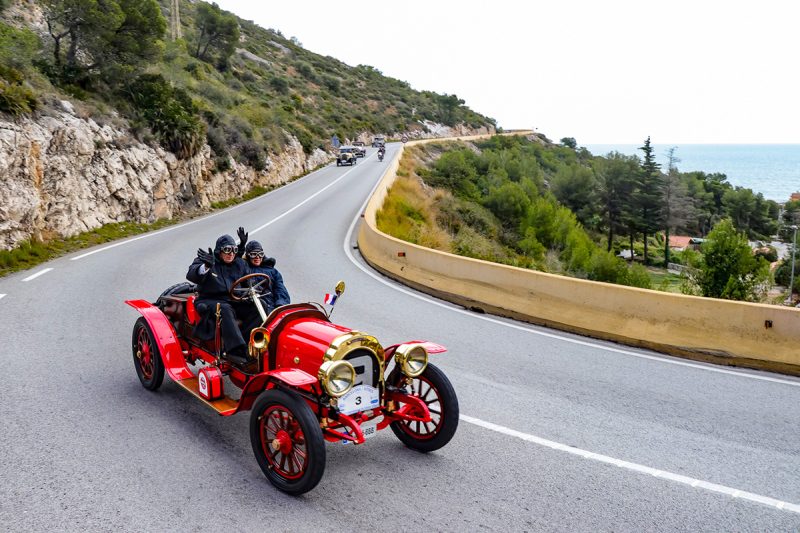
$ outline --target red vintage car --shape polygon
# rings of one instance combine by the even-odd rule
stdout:
[[[250,410],[250,438],[256,460],[270,482],[284,492],[296,495],[312,490],[322,478],[326,462],[325,441],[358,445],[388,426],[404,445],[424,453],[441,448],[453,438],[459,422],[458,400],[450,381],[440,369],[428,362],[428,355],[447,351],[442,345],[416,340],[384,347],[375,337],[331,322],[328,308],[315,302],[280,306],[266,316],[257,297],[270,283],[265,274],[254,274],[238,279],[231,289],[231,299],[252,301],[262,314],[263,324],[249,334],[249,363],[235,364],[227,360],[219,342],[219,317],[215,341],[199,340],[192,332],[199,319],[194,303],[196,296],[190,284],[179,284],[176,290],[167,290],[153,303],[143,300],[125,301],[142,314],[133,327],[132,346],[134,365],[143,387],[154,391],[161,386],[165,371],[171,379],[224,417]],[[338,283],[335,292],[336,298],[344,292],[344,282]]]

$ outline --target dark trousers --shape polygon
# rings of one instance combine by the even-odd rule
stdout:
[[[204,300],[196,303],[196,307],[202,318],[201,322],[198,327],[199,331],[195,330],[199,337],[211,339],[215,338],[216,312],[216,304],[219,303],[220,307],[220,332],[222,339],[222,344],[224,352],[231,352],[245,346],[246,342],[239,328],[237,321],[237,314],[234,306],[230,302],[215,300]]]

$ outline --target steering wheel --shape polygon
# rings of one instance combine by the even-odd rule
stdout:
[[[242,277],[236,280],[232,285],[229,292],[231,300],[239,302],[249,300],[252,294],[260,295],[263,294],[271,289],[271,279],[267,274],[261,273],[254,273]],[[261,279],[254,283],[253,280]]]

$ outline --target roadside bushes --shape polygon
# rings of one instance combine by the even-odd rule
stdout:
[[[5,69],[0,66],[0,111],[8,113],[16,117],[36,110],[38,106],[38,101],[34,92],[22,84],[21,75],[16,77],[14,69]],[[13,82],[7,79],[12,78]]]
[[[136,79],[125,91],[137,114],[157,137],[162,146],[180,158],[187,158],[196,154],[201,147],[206,136],[205,125],[200,119],[197,108],[185,90],[174,87],[159,74],[145,74]]]
[[[8,113],[16,117],[37,110],[38,102],[35,92],[25,85],[25,71],[30,69],[32,58],[39,45],[39,40],[30,30],[19,30],[8,25],[0,23],[0,111]]]

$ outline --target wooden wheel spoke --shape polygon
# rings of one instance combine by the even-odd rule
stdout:
[[[271,461],[273,464],[277,464],[277,457],[280,452],[280,450],[275,450],[271,448],[270,449],[270,457]]]
[[[425,392],[423,396],[421,393],[420,397],[422,400],[427,402],[428,395],[435,389],[429,385],[428,384],[428,388]]]
[[[281,454],[280,467],[285,473],[286,471],[287,455],[283,454]]]
[[[291,455],[290,454],[291,463],[297,469],[292,471],[293,473],[297,472],[298,473],[303,471],[304,461],[298,457],[298,450],[295,449]]]
[[[275,417],[270,416],[267,421],[265,428],[268,435],[276,435],[280,428],[279,422]]]

